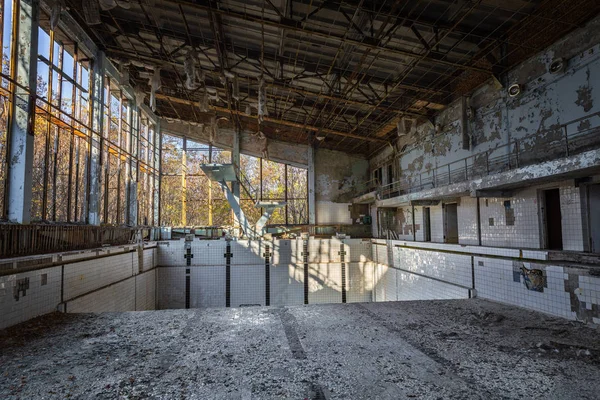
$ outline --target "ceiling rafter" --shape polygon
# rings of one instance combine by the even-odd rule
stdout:
[[[193,2],[181,0],[164,0],[167,2],[186,5],[186,6],[216,13],[223,15],[227,17],[282,29],[297,31],[310,36],[321,37],[328,40],[336,40],[360,47],[383,51],[416,59],[422,59],[431,63],[466,70],[470,70],[487,73],[492,73],[487,69],[452,61],[437,58],[420,54],[405,50],[383,46],[367,37],[362,40],[357,40],[347,37],[343,37],[309,28],[304,24],[299,21],[288,18],[277,21],[261,18],[224,8],[215,9],[207,0],[196,0]]]
[[[296,123],[271,117],[265,116],[264,121],[276,124],[290,127],[299,128],[314,132],[321,131],[329,134],[353,139],[364,140],[381,143],[387,143],[387,141],[379,138],[366,138],[360,135],[338,131],[331,129]],[[209,108],[215,111],[225,113],[232,113],[245,118],[254,120],[258,119],[258,116],[244,113],[244,112],[237,110],[230,110],[226,108],[218,106],[210,105]],[[164,100],[170,102],[184,104],[189,106],[196,107],[197,103],[188,100],[165,95],[163,94],[157,94],[157,99]]]

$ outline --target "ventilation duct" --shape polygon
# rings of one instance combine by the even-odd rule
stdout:
[[[145,91],[139,87],[135,87],[134,91],[136,106],[139,108],[144,102],[146,95]]]
[[[201,112],[208,112],[209,110],[209,101],[207,92],[205,91],[202,95],[202,96],[199,103],[199,107]]]
[[[120,73],[121,75],[120,80],[120,84],[123,85],[129,85],[130,79],[129,65],[122,65],[120,69]]]
[[[263,123],[264,116],[267,116],[268,114],[266,107],[266,93],[265,82],[263,77],[261,77],[259,81],[258,96],[258,119],[259,123]]]
[[[110,10],[116,7],[117,6],[117,2],[114,0],[98,0],[98,2],[100,6],[101,9],[105,11]],[[88,2],[90,1],[83,0],[83,3]]]
[[[213,143],[218,131],[218,127],[217,122],[216,115],[212,115],[214,116],[211,116],[209,134],[209,143],[211,144]]]
[[[129,9],[131,8],[131,4],[129,0],[116,0],[117,5],[124,9]]]
[[[240,97],[239,86],[239,81],[237,76],[236,75],[233,79],[232,84],[232,96],[235,100],[239,101]]]
[[[152,76],[149,83],[151,87],[150,100],[150,106],[153,112],[156,110],[156,92],[160,89],[161,85],[160,72],[160,68],[156,67]]]
[[[396,125],[397,131],[397,136],[400,137],[404,136],[407,134],[406,127],[406,119],[402,117],[398,120]]]
[[[195,52],[192,48],[187,54],[184,61],[184,72],[186,76],[185,87],[189,90],[194,90],[196,87],[196,67]]]
[[[58,25],[62,11],[66,9],[66,6],[64,0],[52,0],[50,4],[51,4],[51,8],[50,25],[52,30],[56,30],[55,29]]]

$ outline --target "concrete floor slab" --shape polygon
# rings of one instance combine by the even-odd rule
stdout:
[[[476,299],[467,300],[345,304],[284,307],[254,307],[230,309],[207,309],[67,315],[51,314],[0,332],[0,399],[63,398],[260,399],[410,399],[597,399],[600,392],[600,337],[598,329],[534,312]]]

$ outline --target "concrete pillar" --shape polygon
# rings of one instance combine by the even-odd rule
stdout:
[[[212,192],[212,180],[209,179],[208,182],[208,225],[211,226],[213,225],[213,213]],[[212,150],[213,152],[212,144],[209,144],[209,148],[208,163],[211,164],[212,162]]]
[[[161,173],[162,169],[161,166],[162,144],[162,137],[160,125],[160,122],[157,122],[155,126],[154,136],[154,140],[156,144],[156,150],[154,153],[154,166],[158,174],[155,178],[154,187],[154,194],[153,192],[154,199],[153,203],[154,205],[153,212],[154,218],[154,224],[160,227],[160,197],[161,177]]]
[[[89,183],[87,195],[88,213],[87,223],[91,225],[100,225],[100,196],[101,190],[100,186],[101,162],[102,134],[104,121],[103,117],[104,99],[105,69],[105,63],[106,61],[104,53],[99,51],[92,61],[92,76],[91,99],[92,103],[91,112],[91,122],[92,130],[89,141],[88,170],[88,181]]]
[[[308,145],[308,150],[308,202],[309,224],[313,225],[316,224],[316,218],[315,177],[315,155],[316,149],[312,145]]]
[[[34,124],[34,98],[30,94],[35,94],[37,81],[38,28],[39,10],[39,0],[20,0],[13,3],[19,6],[16,20],[16,36],[13,42],[13,71],[15,79],[22,87],[15,86],[11,104],[11,116],[9,130],[8,178],[7,211],[9,221],[28,225],[31,219],[32,189],[32,179],[34,144],[33,128]]]
[[[462,148],[466,150],[471,150],[471,136],[469,126],[469,116],[470,100],[466,97],[462,96],[461,99],[461,117],[460,121],[461,125],[462,141]]]
[[[187,224],[187,139],[185,136],[183,139],[183,147],[181,165],[181,200],[182,204],[181,213],[181,223],[184,228]]]
[[[233,140],[231,156],[231,161],[237,171],[240,167],[240,139],[241,131],[239,127],[236,127],[233,137]],[[241,210],[240,193],[240,182],[232,182],[232,188],[231,188],[233,196],[239,205]],[[237,236],[241,235],[240,228],[240,217],[239,212],[234,212],[234,225],[235,235]]]

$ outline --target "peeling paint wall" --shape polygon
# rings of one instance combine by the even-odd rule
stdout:
[[[369,179],[369,167],[368,160],[359,156],[350,155],[346,153],[324,149],[316,149],[315,154],[315,172],[316,180],[315,184],[317,217],[317,224],[353,223],[349,207],[352,199],[356,194],[358,186]]]
[[[521,140],[519,157],[523,160],[552,148],[563,147],[565,123],[569,134],[600,126],[600,116],[594,114],[600,113],[600,16],[582,28],[567,36],[547,49],[519,65],[501,78],[506,86],[516,82],[523,86],[522,93],[514,98],[508,97],[506,88],[496,88],[492,81],[478,89],[471,97],[470,104],[474,111],[474,116],[468,123],[472,142],[471,149],[464,150],[461,122],[462,110],[460,99],[451,104],[435,118],[435,124],[442,130],[438,133],[427,123],[421,123],[413,137],[401,137],[396,144],[396,155],[391,148],[386,148],[370,160],[371,170],[395,161],[403,177],[414,181],[417,175],[479,153],[490,151],[490,158],[516,152],[514,146],[510,149],[505,145],[515,140]],[[557,58],[564,58],[567,68],[559,74],[548,73],[550,64]],[[485,169],[485,155],[468,161]],[[463,168],[464,164],[456,163],[450,170]]]
[[[331,201],[341,203],[349,202],[355,193],[356,186],[368,179],[368,162],[364,157],[350,155],[346,153],[324,149],[317,149],[315,159],[316,189],[316,201]]]

